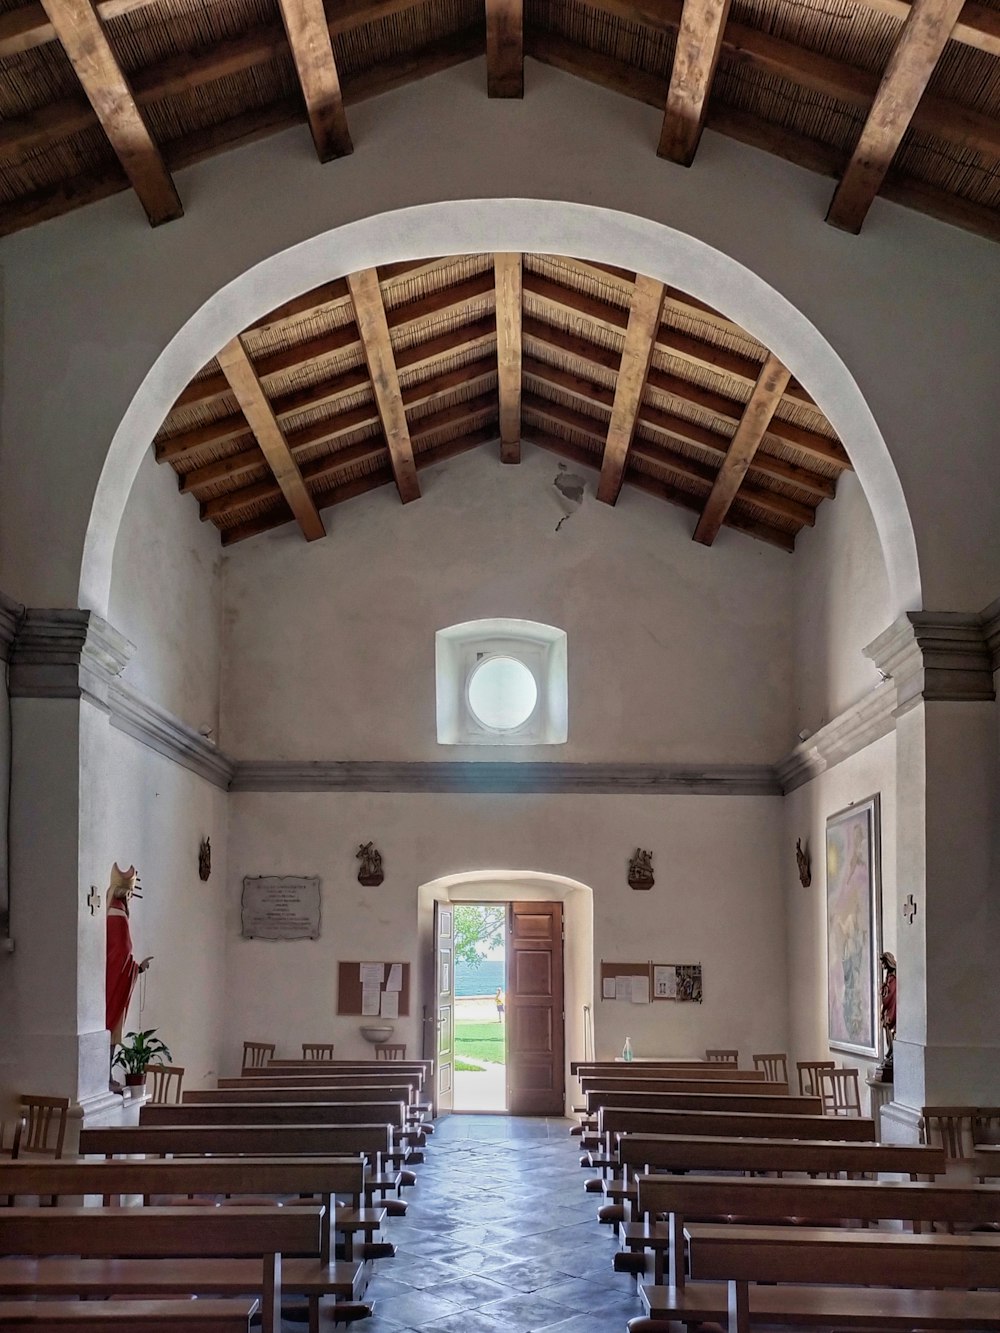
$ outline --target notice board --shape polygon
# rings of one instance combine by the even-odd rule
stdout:
[[[339,1015],[355,1015],[367,1017],[374,1023],[380,1020],[389,1021],[396,1017],[407,1017],[410,1012],[410,964],[405,962],[373,961],[341,961],[338,965],[338,992],[337,1011]],[[373,970],[381,968],[382,972],[378,983],[378,1012],[366,1011],[364,1003],[366,988],[371,996],[375,991],[377,973]],[[393,994],[394,981],[398,981],[396,1014],[384,1012],[394,1006],[383,997]]]

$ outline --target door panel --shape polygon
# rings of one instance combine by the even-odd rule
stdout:
[[[435,973],[435,1067],[436,1071],[435,1094],[435,1112],[440,1116],[452,1112],[454,1103],[454,1034],[453,909],[449,904],[434,902]]]
[[[562,1115],[564,1111],[564,1048],[562,903],[510,903],[508,909],[507,992],[507,1096],[509,1113],[517,1115]]]

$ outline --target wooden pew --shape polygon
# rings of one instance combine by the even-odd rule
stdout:
[[[221,1089],[296,1087],[349,1087],[356,1084],[373,1085],[406,1085],[411,1091],[410,1101],[418,1101],[424,1081],[418,1072],[400,1072],[393,1068],[387,1071],[384,1065],[378,1070],[311,1074],[307,1072],[283,1072],[279,1075],[262,1075],[257,1072],[233,1078],[218,1078],[216,1086]]]
[[[621,1133],[649,1133],[687,1136],[708,1135],[719,1137],[828,1140],[850,1142],[875,1142],[875,1123],[869,1118],[802,1115],[763,1115],[744,1112],[667,1111],[601,1106],[599,1113],[599,1129],[609,1155],[615,1136]]]
[[[604,1105],[636,1109],[720,1112],[744,1112],[760,1114],[797,1115],[821,1115],[821,1100],[817,1097],[748,1095],[657,1092],[620,1090],[616,1088],[598,1088],[586,1092],[586,1105],[589,1113],[594,1114]]]
[[[31,1279],[33,1293],[98,1296],[115,1293],[143,1292],[151,1297],[261,1293],[262,1333],[280,1332],[283,1254],[316,1256],[309,1261],[319,1275],[328,1269],[319,1259],[324,1209],[317,1207],[282,1209],[255,1207],[225,1209],[172,1207],[142,1209],[141,1220],[136,1209],[115,1207],[63,1208],[34,1208],[3,1209],[3,1251],[19,1258],[5,1261],[29,1270],[11,1279],[13,1285]],[[59,1260],[63,1267],[58,1277],[38,1278],[36,1261],[69,1254],[80,1258]]]
[[[615,1076],[593,1074],[581,1076],[580,1081],[582,1095],[591,1090],[607,1088],[634,1091],[665,1092],[680,1094],[689,1093],[788,1096],[790,1084],[783,1082],[710,1079],[669,1079],[631,1075]]]
[[[308,1124],[336,1126],[377,1122],[391,1125],[401,1133],[405,1133],[407,1122],[406,1104],[401,1101],[353,1102],[328,1101],[318,1103],[282,1102],[229,1102],[218,1104],[143,1105],[140,1110],[140,1126],[175,1125],[281,1125]]]
[[[9,1333],[52,1333],[56,1330],[71,1330],[75,1333],[108,1333],[119,1328],[124,1333],[134,1333],[138,1329],[154,1333],[249,1333],[252,1318],[259,1312],[260,1303],[258,1299],[230,1298],[193,1301],[182,1299],[152,1300],[104,1300],[97,1302],[57,1300],[47,1301],[0,1301],[0,1325]]]
[[[1000,1145],[987,1145],[981,1144],[977,1146],[974,1167],[976,1177],[981,1181],[1000,1177]]]
[[[272,1059],[266,1065],[254,1070],[254,1076],[281,1076],[290,1072],[301,1072],[318,1074],[329,1072],[365,1072],[369,1070],[385,1071],[389,1062],[373,1060],[331,1060],[327,1061],[292,1059]],[[415,1060],[391,1061],[393,1071],[401,1073],[419,1073],[425,1086],[430,1086],[433,1079],[433,1061]]]
[[[648,1324],[655,1329],[680,1301],[686,1318],[723,1318],[730,1333],[749,1333],[752,1317],[766,1323],[845,1325],[880,1329],[1000,1329],[1000,1301],[995,1290],[969,1290],[1000,1287],[1000,1237],[923,1235],[816,1228],[787,1229],[759,1227],[692,1225],[686,1231],[692,1278],[701,1279],[681,1288],[642,1287],[643,1300],[656,1323],[643,1319],[629,1321],[633,1333]],[[793,1284],[754,1286],[750,1283]]]
[[[621,1248],[614,1260],[615,1270],[639,1274],[647,1268],[647,1251],[664,1253],[670,1240],[667,1225],[640,1213],[638,1206],[638,1181],[648,1174],[661,1172],[718,1171],[818,1173],[848,1177],[882,1172],[908,1174],[912,1180],[940,1175],[947,1171],[944,1149],[925,1146],[870,1143],[835,1143],[819,1141],[662,1136],[624,1134],[617,1141],[617,1174],[603,1184],[609,1205],[621,1208],[619,1235]]]
[[[668,1216],[669,1285],[679,1289],[684,1283],[682,1234],[686,1219],[712,1220],[727,1219],[757,1223],[828,1223],[829,1218],[867,1223],[890,1220],[914,1224],[931,1223],[983,1225],[1000,1219],[1000,1188],[989,1186],[958,1186],[945,1183],[835,1180],[829,1181],[690,1176],[684,1177],[651,1174],[638,1176],[638,1210],[647,1217]],[[657,1250],[656,1281],[662,1281],[662,1248]],[[788,1228],[783,1226],[774,1232],[779,1238]]]
[[[349,1238],[358,1230],[367,1234],[379,1231],[382,1210],[362,1210],[361,1205],[364,1192],[364,1162],[360,1157],[272,1157],[268,1159],[205,1157],[164,1160],[0,1160],[0,1194],[61,1198],[100,1194],[107,1202],[121,1202],[121,1195],[159,1196],[168,1195],[233,1195],[316,1196],[324,1208],[320,1255],[323,1263],[333,1263],[333,1229],[344,1231]],[[351,1204],[346,1208],[337,1206],[336,1195],[351,1195]]]
[[[396,1144],[394,1127],[386,1124],[336,1125],[156,1125],[122,1126],[81,1130],[80,1153],[114,1157],[140,1154],[182,1157],[210,1154],[224,1156],[325,1156],[360,1153],[370,1165],[364,1181],[364,1200],[370,1205],[376,1195],[382,1197],[406,1183],[403,1174],[390,1168],[395,1161],[407,1159],[407,1153]],[[390,1207],[391,1214],[400,1211]]]
[[[581,1061],[571,1062],[571,1073],[575,1076],[604,1075],[630,1077],[647,1075],[652,1077],[709,1080],[747,1081],[751,1082],[764,1081],[764,1070],[742,1070],[730,1065],[714,1064],[704,1061],[693,1060],[684,1062],[618,1062],[589,1062]]]
[[[367,1102],[401,1101],[409,1105],[410,1085],[394,1083],[374,1086],[353,1085],[342,1090],[325,1087],[309,1087],[243,1088],[233,1089],[225,1088],[184,1090],[180,1104],[208,1104],[296,1102],[300,1103],[309,1102],[329,1103],[334,1101]]]

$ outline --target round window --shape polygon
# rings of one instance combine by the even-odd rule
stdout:
[[[511,731],[525,723],[533,714],[538,698],[538,689],[534,675],[524,663],[513,657],[498,655],[485,658],[477,664],[468,681],[468,700],[470,709],[482,726],[498,731]]]

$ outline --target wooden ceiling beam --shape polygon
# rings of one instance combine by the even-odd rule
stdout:
[[[693,446],[712,456],[727,454],[731,442],[728,437],[675,414],[666,412],[647,403],[642,404],[639,416],[639,424],[660,431],[681,443]],[[818,500],[835,497],[836,490],[834,480],[792,463],[758,452],[751,466],[759,476],[793,486]],[[614,396],[612,390],[566,371],[555,368],[529,357],[524,366],[525,378],[538,380],[570,394],[586,403],[611,408]]]
[[[790,373],[773,354],[769,354],[714,483],[695,530],[694,540],[710,546],[718,534],[763,439],[772,415],[779,402]]]
[[[659,156],[687,166],[693,162],[707,114],[709,96],[722,46],[723,35],[729,12],[731,0],[684,0],[675,48],[663,122],[657,151]]]
[[[840,229],[857,233],[881,186],[946,45],[965,0],[914,0],[891,54],[874,101],[851,158],[834,194],[826,220]]]
[[[494,255],[500,436],[500,458],[502,463],[515,464],[520,462],[520,432],[522,364],[522,257],[520,253],[499,252]]]
[[[307,489],[298,466],[291,454],[286,438],[275,418],[258,377],[239,337],[227,344],[218,355],[219,365],[227,378],[265,458],[285,499],[298,522],[306,539],[310,541],[325,536],[323,522]]]
[[[420,490],[417,479],[412,446],[391,342],[390,333],[376,270],[369,268],[349,275],[347,279],[353,302],[356,322],[367,362],[384,435],[388,444],[395,479],[400,499],[404,504],[419,498]]]
[[[600,455],[592,453],[578,445],[534,426],[525,426],[525,437],[538,447],[586,467],[600,468]],[[694,512],[700,512],[701,502],[696,495],[647,474],[630,470],[625,479],[627,484],[668,502]],[[794,537],[787,532],[753,520],[748,520],[731,513],[726,521],[728,527],[789,552],[794,551]]]
[[[490,98],[523,98],[524,21],[523,0],[485,0],[486,20],[487,87]]]
[[[340,81],[322,0],[278,0],[285,29],[306,107],[312,137],[321,163],[352,153],[353,149],[344,106]]]
[[[634,433],[661,317],[665,292],[663,284],[640,274],[636,281],[628,316],[628,322],[616,386],[597,495],[598,500],[613,506],[620,491],[632,438]]]
[[[43,7],[106,136],[153,226],[181,217],[183,209],[171,176],[133,95],[129,82],[112,50],[91,0],[42,0]]]

